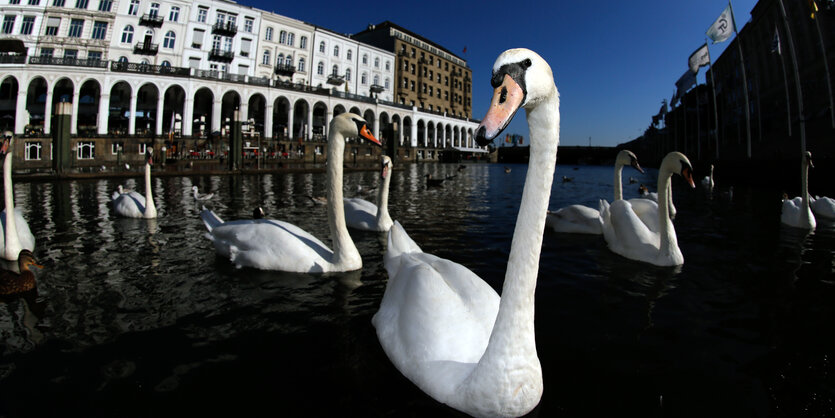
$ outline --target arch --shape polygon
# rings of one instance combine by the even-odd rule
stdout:
[[[454,139],[453,135],[453,131],[451,125],[446,125],[445,130],[445,147],[452,147],[454,146],[453,139]]]
[[[405,116],[403,119],[402,137],[404,142],[411,145],[413,140],[411,131],[411,127],[413,123],[411,116]]]
[[[91,79],[84,82],[81,86],[79,93],[78,114],[75,116],[79,134],[95,134],[98,123],[99,102],[101,94],[101,86],[97,80]]]
[[[255,131],[262,137],[265,135],[264,124],[266,116],[266,98],[261,94],[257,93],[249,98],[247,110],[247,121],[253,122],[255,126],[250,126],[250,131]]]
[[[402,134],[403,130],[403,124],[402,119],[400,115],[395,113],[391,116],[392,128],[392,139],[398,146],[403,144],[402,140],[403,136]]]
[[[241,103],[241,98],[238,92],[230,90],[222,95],[221,102],[220,124],[221,128],[220,132],[222,136],[229,135],[234,119],[234,111],[240,109]]]
[[[436,130],[435,125],[432,121],[428,121],[427,124],[427,139],[429,146],[436,147],[437,145],[436,134]]]
[[[320,101],[315,103],[313,107],[312,130],[314,137],[320,137],[323,141],[326,134],[326,127],[329,122],[327,119],[327,105],[323,102]]]
[[[340,104],[338,104],[334,107],[333,112],[333,116],[335,117],[341,114],[346,113],[346,110],[344,106]]]
[[[417,145],[425,147],[427,146],[426,123],[420,118],[417,122]]]
[[[204,137],[210,132],[213,113],[214,94],[209,87],[203,87],[194,92],[192,128],[192,135]]]
[[[379,133],[380,137],[378,139],[385,145],[383,146],[387,145],[387,141],[391,140],[394,136],[393,128],[393,124],[391,123],[391,119],[387,112],[381,112],[379,115]],[[388,147],[385,148],[388,152],[389,151]]]
[[[292,139],[305,139],[308,120],[307,116],[310,110],[310,105],[305,99],[298,99],[293,106]]]
[[[437,146],[441,148],[445,148],[446,144],[445,143],[445,128],[443,124],[444,123],[438,122],[435,127],[435,131],[437,132]]]
[[[179,85],[172,85],[166,89],[163,98],[163,133],[171,134],[178,132],[182,133],[182,123],[177,127],[177,121],[182,121],[185,111],[185,103],[186,93],[184,88]]]
[[[474,141],[473,129],[472,128],[468,128],[466,131],[468,140],[473,148],[477,147],[477,145]]]
[[[279,139],[283,140],[288,139],[290,134],[288,121],[289,121],[290,102],[286,97],[280,96],[274,100],[273,107],[273,130],[272,137],[275,139]]]
[[[136,105],[135,124],[135,134],[160,134],[160,132],[156,132],[156,123],[159,94],[159,88],[154,84],[150,82],[144,84],[137,90],[136,101]]]
[[[108,128],[109,132],[122,135],[128,133],[130,112],[130,103],[132,88],[126,81],[119,81],[112,86],[110,90],[109,112],[108,119]]]
[[[350,108],[350,113],[353,113],[357,115],[362,115],[362,113],[358,107],[356,106],[354,106]]]
[[[19,82],[14,76],[9,76],[4,78],[0,84],[0,129],[15,131],[17,102],[19,90]]]

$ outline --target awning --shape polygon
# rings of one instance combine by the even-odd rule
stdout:
[[[22,55],[27,55],[27,49],[24,44],[21,40],[5,39],[0,41],[0,52],[21,54]]]
[[[489,151],[485,149],[480,148],[460,147],[453,147],[453,149],[454,149],[461,152],[482,153],[489,153]]]

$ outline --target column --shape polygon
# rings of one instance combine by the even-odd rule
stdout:
[[[412,119],[412,123],[410,127],[411,136],[411,140],[410,142],[412,147],[416,147],[418,144],[417,132],[418,132],[416,120]]]
[[[264,124],[264,133],[263,137],[266,139],[272,139],[273,123],[273,106],[271,103],[267,103],[265,107]]]
[[[184,105],[184,109],[182,123],[183,123],[182,130],[182,135],[187,137],[192,135],[192,128],[194,116],[193,113],[193,98],[187,95],[185,99]]]
[[[331,110],[330,108],[326,113],[326,122],[324,127],[323,128],[323,133],[327,139],[329,126],[334,117],[332,108]]]
[[[99,105],[97,117],[97,133],[100,135],[104,135],[108,133],[109,113],[109,108],[110,96],[107,92],[100,95],[99,100]]]
[[[155,135],[163,135],[163,121],[164,99],[164,94],[159,94],[156,111],[156,118]],[[170,121],[166,122],[170,124]]]
[[[14,133],[19,135],[24,133],[25,126],[29,124],[30,120],[30,115],[26,110],[27,90],[19,90],[17,99],[15,115],[15,122]]]
[[[403,131],[404,126],[402,116],[399,122],[396,123],[398,124],[397,131],[397,136],[396,140],[401,147],[403,144]]]
[[[432,143],[433,141],[433,147],[436,148],[438,147],[438,126],[436,125],[434,125]]]
[[[44,134],[51,134],[51,121],[53,113],[52,103],[53,97],[53,93],[52,89],[47,91],[46,101],[44,107]]]
[[[220,131],[221,125],[221,118],[222,100],[216,99],[213,104],[211,126],[208,133],[210,134],[215,131]]]
[[[131,91],[130,106],[130,111],[128,133],[130,135],[135,135],[136,131],[136,117],[137,97],[135,89]]]
[[[313,139],[313,106],[308,106],[307,125],[308,129],[307,130],[307,138],[305,138],[309,141]]]
[[[73,89],[72,106],[71,133],[72,134],[77,134],[78,111],[80,92],[80,85],[76,85]]]
[[[373,134],[379,141],[380,137],[380,123],[379,118],[380,120],[380,116],[379,114],[375,114],[375,118],[373,124]]]

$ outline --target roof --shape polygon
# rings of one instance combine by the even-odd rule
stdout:
[[[380,29],[384,29],[393,28],[403,32],[414,38],[418,39],[439,49],[465,62],[466,62],[466,59],[462,58],[444,47],[420,35],[402,27],[388,20],[376,25],[373,25],[369,28],[363,31],[356,33],[354,36],[366,33],[370,33]]]

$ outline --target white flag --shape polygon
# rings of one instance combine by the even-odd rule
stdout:
[[[709,28],[705,34],[712,40],[714,44],[725,41],[730,37],[732,33],[736,31],[733,15],[730,4],[729,4],[716,20]]]
[[[688,60],[690,71],[697,75],[700,67],[705,66],[710,64],[710,60],[707,42],[691,54]]]
[[[675,83],[677,88],[676,94],[676,98],[682,98],[689,88],[697,84],[696,76],[694,73],[688,70],[681,76],[679,80]]]

